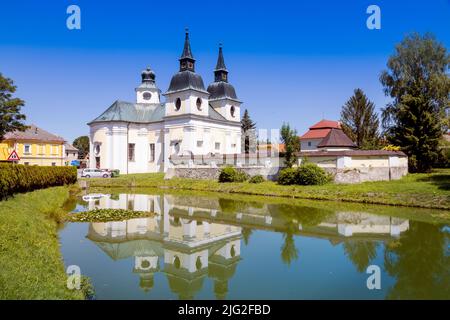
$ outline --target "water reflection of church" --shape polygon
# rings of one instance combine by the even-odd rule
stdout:
[[[312,225],[304,224],[292,217],[287,224],[286,215],[264,205],[255,207],[249,206],[245,208],[231,207],[217,199],[211,198],[195,198],[166,195],[145,195],[121,194],[116,196],[104,195],[87,196],[89,209],[102,208],[129,209],[157,213],[154,217],[103,223],[91,223],[89,227],[88,238],[95,243],[114,260],[124,259],[134,257],[134,272],[139,274],[141,287],[147,292],[154,286],[154,273],[163,272],[167,278],[171,290],[178,295],[180,299],[191,299],[203,288],[205,278],[210,277],[214,282],[214,291],[216,298],[221,299],[226,297],[228,290],[228,283],[235,273],[237,265],[240,260],[240,248],[243,228],[266,230],[281,232],[290,232],[295,234],[327,239],[334,244],[339,243],[348,239],[370,241],[388,240],[398,236],[409,228],[409,220],[355,212],[340,212],[327,216],[317,224]]]
[[[98,208],[120,208],[155,212],[156,216],[149,218],[132,219],[125,221],[101,223],[90,223],[88,238],[96,244],[113,259],[117,260],[134,257],[134,272],[140,275],[140,286],[147,291],[153,287],[153,277],[156,272],[162,272],[167,276],[170,288],[174,292],[182,299],[191,299],[201,290],[205,276],[214,280],[214,290],[216,297],[220,299],[225,298],[228,290],[228,281],[234,274],[240,258],[240,249],[241,227],[192,219],[193,208],[174,208],[168,196],[128,195],[121,195],[116,199],[109,197],[102,197],[95,201],[89,201],[89,209]],[[186,216],[182,217],[176,212],[180,210],[186,210]],[[160,260],[164,261],[162,270]]]

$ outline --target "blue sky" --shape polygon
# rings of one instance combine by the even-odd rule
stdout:
[[[148,65],[156,72],[157,84],[163,92],[167,90],[171,76],[178,70],[178,58],[181,53],[185,26],[190,28],[192,49],[197,62],[197,72],[201,74],[206,85],[212,81],[219,43],[223,42],[225,61],[230,72],[229,79],[259,128],[279,128],[283,121],[287,121],[301,133],[311,125],[323,118],[338,120],[341,107],[357,87],[361,87],[380,109],[390,100],[384,96],[378,78],[395,46],[406,34],[413,31],[434,33],[438,40],[450,48],[450,0],[414,1],[349,0],[345,1],[148,1],[119,1],[85,0],[29,1],[2,1],[0,12],[0,73],[13,79],[18,87],[17,95],[26,101],[27,121],[64,137],[69,141],[88,132],[87,122],[96,117],[117,99],[134,101],[134,87],[140,83],[140,71]],[[366,26],[366,7],[376,3],[381,9],[381,30],[369,30]],[[66,26],[66,8],[74,3],[81,8],[81,30],[68,30]]]

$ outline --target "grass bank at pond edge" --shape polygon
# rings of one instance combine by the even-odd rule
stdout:
[[[164,174],[158,173],[121,175],[117,178],[107,179],[93,179],[89,180],[90,187],[149,187],[167,189],[174,189],[217,192],[222,193],[236,193],[249,195],[272,196],[306,199],[340,201],[362,203],[439,209],[450,210],[450,169],[440,169],[428,174],[411,174],[399,180],[389,181],[367,182],[356,184],[328,184],[320,186],[283,186],[271,181],[255,184],[246,182],[242,183],[221,183],[210,180],[199,180],[176,178],[169,180],[164,180]]]
[[[23,194],[19,194],[6,201],[0,201],[0,299],[84,299],[84,295],[81,290],[67,290],[66,285],[67,279],[58,240],[58,227],[65,217],[66,213],[63,207],[69,196],[69,187],[55,187]]]

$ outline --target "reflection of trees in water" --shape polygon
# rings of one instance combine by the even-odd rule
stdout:
[[[230,199],[223,198],[219,198],[218,201],[222,212],[225,213],[233,213],[242,212],[249,208],[249,204],[246,202],[242,201],[238,201]]]
[[[365,272],[371,261],[376,258],[377,253],[376,251],[379,244],[380,243],[361,240],[354,240],[350,239],[344,242],[343,245],[344,251],[346,255],[355,266],[358,272]]]
[[[315,208],[302,206],[298,206],[286,204],[268,204],[268,210],[272,215],[276,216],[280,216],[284,218],[288,221],[295,220],[303,225],[308,226],[314,226],[322,222],[335,212],[322,209]]]
[[[290,265],[292,261],[297,260],[298,258],[298,250],[296,247],[295,243],[294,234],[298,229],[298,225],[292,221],[288,221],[287,223],[286,221],[286,231],[283,235],[284,241],[282,246],[281,247],[281,257],[282,261],[288,265]]]
[[[249,228],[243,227],[241,232],[244,242],[245,245],[248,245],[250,237],[253,231],[253,230]]]
[[[400,239],[387,245],[385,249],[385,268],[389,275],[395,277],[397,281],[389,291],[387,297],[390,299],[450,299],[450,257],[448,248],[449,242],[449,235],[441,230],[442,227],[434,225],[411,221],[409,230],[404,233]]]
[[[281,255],[282,261],[288,265],[290,265],[293,260],[297,260],[298,258],[298,251],[295,245],[295,241],[293,235],[288,233],[284,233],[286,234],[283,234],[284,240],[284,242],[281,248]]]

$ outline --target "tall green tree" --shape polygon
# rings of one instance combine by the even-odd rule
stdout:
[[[401,43],[396,46],[396,51],[389,59],[387,65],[388,69],[382,72],[380,80],[384,87],[385,94],[394,99],[383,109],[382,120],[386,136],[389,142],[400,147],[408,155],[410,170],[414,172],[429,172],[439,156],[439,141],[444,131],[448,129],[448,121],[446,114],[450,107],[450,80],[447,74],[450,62],[450,57],[444,45],[440,43],[431,34],[421,35],[414,33],[406,37]]]
[[[246,153],[252,153],[256,152],[257,141],[256,134],[256,123],[251,119],[247,109],[245,109],[243,118],[241,120],[242,142],[242,150]]]
[[[73,146],[79,150],[79,158],[84,158],[89,152],[89,137],[87,136],[80,136],[73,141]]]
[[[3,76],[0,72],[0,141],[3,140],[6,133],[18,130],[19,131],[24,131],[28,128],[23,122],[27,117],[21,113],[21,108],[25,105],[24,101],[18,98],[14,98],[13,95],[15,92],[17,87],[16,87],[11,79],[3,77]]]
[[[286,167],[291,168],[297,161],[297,154],[300,150],[300,140],[295,129],[291,129],[289,123],[283,123],[280,132],[281,139],[285,146],[285,151],[284,155]]]
[[[371,102],[362,90],[358,88],[354,90],[354,94],[342,107],[340,120],[342,128],[346,135],[356,144],[358,148],[365,149],[373,149],[378,147],[380,139],[379,134],[379,121],[378,116],[375,111],[375,106],[373,102]]]

